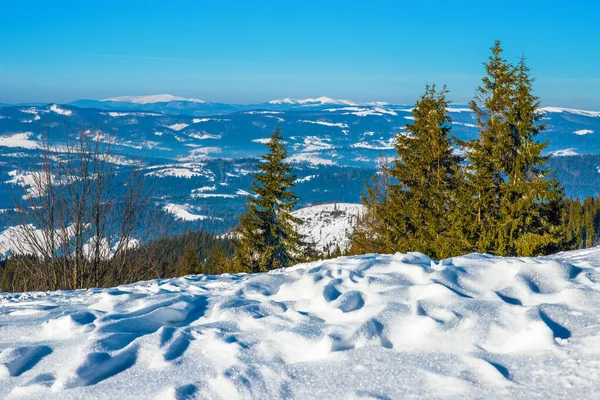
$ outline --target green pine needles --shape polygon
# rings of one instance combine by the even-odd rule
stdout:
[[[539,122],[543,115],[538,112],[540,101],[533,93],[533,80],[523,57],[516,66],[503,59],[500,42],[496,42],[485,68],[486,72],[470,106],[476,117],[480,134],[477,139],[467,142],[458,142],[451,134],[451,118],[447,112],[447,90],[436,91],[435,86],[428,86],[412,111],[414,122],[406,126],[406,132],[397,135],[397,157],[391,166],[384,165],[380,174],[368,188],[363,198],[367,211],[352,236],[351,253],[410,251],[419,251],[438,259],[475,251],[507,256],[526,256],[547,254],[558,250],[566,243],[562,217],[565,202],[563,190],[546,167],[547,158],[541,155],[547,144],[536,142],[535,137],[546,127]],[[461,146],[467,159],[460,158],[454,150],[454,144]]]
[[[296,226],[302,222],[290,213],[299,201],[294,192],[294,181],[295,177],[292,173],[292,167],[286,162],[287,152],[278,127],[267,144],[268,154],[261,157],[261,162],[256,165],[258,171],[254,176],[254,182],[251,190],[255,195],[247,197],[247,204],[246,213],[240,218],[239,235],[239,241],[235,253],[235,261],[236,269],[241,272],[257,272],[286,267],[291,265],[298,261],[298,256],[301,252],[302,237],[296,230]]]

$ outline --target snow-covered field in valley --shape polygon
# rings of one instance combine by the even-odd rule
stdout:
[[[500,258],[476,254],[435,262],[420,254],[370,255],[321,261],[256,275],[198,276],[144,282],[108,289],[69,292],[0,294],[0,398],[42,399],[182,399],[293,398],[304,399],[507,398],[597,398],[600,383],[600,248],[537,258]]]
[[[337,246],[341,251],[346,251],[350,245],[350,240],[351,234],[360,216],[364,213],[365,208],[362,204],[346,203],[326,203],[305,207],[297,210],[293,212],[294,217],[302,219],[302,223],[298,228],[298,232],[306,237],[316,251],[327,253],[333,251]]]

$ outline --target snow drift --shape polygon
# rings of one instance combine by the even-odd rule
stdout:
[[[185,277],[144,282],[112,288],[69,292],[0,294],[0,397],[76,399],[83,398],[155,398],[160,399],[209,398],[342,398],[379,399],[402,398],[566,398],[594,398],[600,387],[600,248],[537,258],[502,258],[476,254],[435,262],[420,253],[350,257],[304,264],[264,274]]]

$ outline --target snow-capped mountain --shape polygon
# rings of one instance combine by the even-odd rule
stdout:
[[[269,101],[269,104],[276,104],[299,105],[311,106],[320,105],[340,105],[357,106],[358,103],[349,100],[339,99],[335,99],[323,96],[317,98],[295,99],[288,98],[273,100]]]
[[[275,105],[301,106],[310,107],[314,107],[330,105],[347,106],[357,106],[361,105],[366,106],[385,106],[390,104],[382,101],[366,102],[362,103],[343,99],[336,99],[324,96],[316,98],[296,99],[287,98],[268,101],[268,104]]]
[[[350,237],[359,218],[363,214],[365,207],[361,204],[349,203],[329,203],[310,206],[299,209],[293,212],[294,216],[301,219],[303,222],[298,229],[299,233],[305,236],[306,241],[313,244],[315,250],[323,254],[331,253],[337,248],[343,252],[348,249],[350,242]]]
[[[157,95],[137,96],[122,96],[101,100],[105,102],[109,101],[116,102],[125,102],[137,104],[169,103],[170,102],[178,101],[196,103],[205,103],[205,101],[199,99],[193,98],[189,98],[179,97],[168,94],[161,94]]]
[[[104,289],[34,293],[0,294],[2,333],[0,340],[0,398],[52,399],[110,398],[127,399],[257,398],[281,399],[336,398],[377,399],[416,398],[443,398],[531,399],[595,398],[600,388],[598,357],[600,346],[600,249],[596,248],[537,258],[505,258],[474,254],[436,262],[419,253],[349,257],[315,262],[255,275],[190,276],[174,279],[162,279]]]

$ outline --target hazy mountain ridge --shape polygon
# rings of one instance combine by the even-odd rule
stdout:
[[[141,151],[148,155],[188,161],[209,157],[222,158],[255,157],[263,152],[262,143],[278,125],[287,139],[291,161],[298,163],[367,167],[376,167],[380,155],[393,156],[394,137],[411,121],[411,107],[396,105],[358,105],[319,103],[318,107],[284,103],[272,105],[267,104],[242,106],[230,105],[227,114],[198,117],[162,112],[159,106],[178,107],[215,107],[214,103],[200,103],[185,101],[139,104],[128,102],[116,102],[120,108],[114,108],[111,102],[95,101],[109,107],[102,109],[51,104],[44,106],[13,106],[0,108],[0,139],[3,146],[10,146],[13,135],[28,133],[32,142],[42,132],[47,131],[52,138],[59,141],[67,130],[83,129],[98,132],[107,137],[114,137],[117,145],[125,152]],[[600,112],[547,107],[544,119],[549,128],[538,137],[549,142],[548,153],[557,155],[600,154]],[[462,140],[472,139],[478,135],[473,115],[466,106],[454,105],[448,109],[453,120],[452,133]]]

